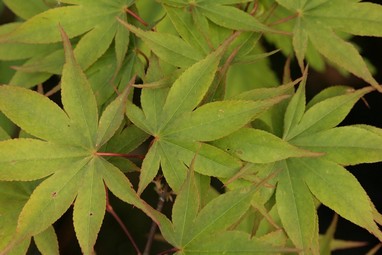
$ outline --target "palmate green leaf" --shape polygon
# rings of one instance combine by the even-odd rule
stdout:
[[[61,45],[57,44],[42,45],[40,44],[33,44],[11,43],[0,43],[0,59],[5,60],[15,60],[26,59],[45,54],[61,47]],[[23,23],[17,22],[9,23],[0,26],[0,35],[4,35],[9,33],[13,31],[19,27]]]
[[[59,255],[59,249],[57,237],[54,229],[52,225],[44,231],[39,234],[34,236],[33,238],[36,245],[38,249],[42,254],[46,254]]]
[[[27,181],[39,179],[50,175],[58,169],[70,167],[72,163],[86,156],[88,154],[77,147],[69,146],[62,146],[49,142],[45,142],[40,140],[30,139],[15,139],[0,142],[0,180],[11,181],[18,180]]]
[[[293,87],[301,81],[301,77],[300,79],[296,79],[296,80],[276,87],[264,88],[258,88],[247,91],[239,94],[233,97],[232,99],[239,100],[264,100],[272,98],[275,98],[283,95],[287,95],[293,92]]]
[[[161,147],[167,154],[166,158],[169,160],[176,158],[171,161],[177,161],[182,163],[184,168],[184,164],[189,165],[196,154],[198,155],[194,160],[194,170],[199,173],[210,176],[226,178],[230,177],[239,170],[242,164],[238,159],[230,155],[222,150],[208,144],[176,139],[160,141]],[[184,181],[186,176],[186,172],[182,172],[178,169],[179,173],[175,173],[178,177],[176,186],[180,187]],[[162,170],[166,171],[165,167],[162,166]],[[167,178],[173,178],[172,176]],[[174,170],[176,170],[175,166]]]
[[[49,9],[46,3],[45,4],[43,0],[33,0],[25,2],[26,1],[20,0],[3,0],[4,4],[14,13],[19,17],[26,20],[38,14]]]
[[[161,142],[160,145],[160,151],[161,163],[162,171],[165,177],[167,182],[171,188],[175,191],[179,191],[183,182],[186,178],[187,174],[187,167],[182,160],[178,158],[180,153],[169,144]]]
[[[186,178],[187,167],[190,163],[195,155],[198,154],[194,161],[194,169],[198,172],[209,176],[224,177],[226,178],[232,176],[241,166],[241,162],[223,151],[213,146],[206,144],[188,141],[168,140],[161,140],[155,142],[154,150],[159,150],[162,169],[168,183],[173,190],[178,191]],[[145,158],[141,171],[150,173],[152,177],[158,170],[158,168],[151,168],[157,164],[148,163]],[[138,185],[143,188],[151,181],[145,177],[145,183]],[[149,155],[156,155],[153,159],[158,160],[158,155],[150,151],[154,148],[150,148]],[[150,167],[146,169],[146,166]]]
[[[200,102],[210,86],[219,61],[220,50],[211,54],[185,71],[175,82],[166,95],[167,90],[144,88],[142,94],[142,110],[130,102],[127,103],[126,114],[132,122],[146,132],[154,136],[156,145],[149,150],[149,157],[143,163],[139,193],[147,186],[158,171],[158,159],[165,177],[171,188],[177,192],[186,178],[186,170],[195,155],[194,166],[195,171],[202,174],[222,178],[229,178],[241,168],[242,164],[239,160],[226,152],[213,146],[199,142],[215,140],[231,133],[245,125],[258,115],[286,97],[282,96],[272,98],[273,94],[281,95],[280,91],[268,93],[269,97],[265,96],[266,100],[253,102],[249,101],[225,101],[206,104],[191,112]],[[154,77],[161,77],[157,73]],[[155,150],[159,150],[159,156]],[[226,128],[221,129],[222,125]],[[157,66],[154,60],[153,64]]]
[[[0,215],[1,213],[0,222],[0,254],[4,255],[6,253],[7,247],[13,241],[16,229],[18,217],[22,208],[28,199],[32,190],[36,184],[35,182],[26,183],[24,182],[0,182]],[[30,242],[30,238],[16,246],[15,249],[14,254],[25,254],[28,248]]]
[[[284,159],[291,157],[310,157],[319,156],[320,154],[301,149],[292,145],[285,141],[267,132],[261,130],[249,128],[243,128],[226,137],[216,141],[213,144],[229,152],[239,158],[246,161],[254,163],[269,163]]]
[[[348,93],[350,93],[354,91],[354,88],[347,86],[339,85],[335,85],[337,86],[331,86],[321,91],[317,94],[310,100],[306,106],[307,109],[311,108],[314,105],[320,102],[330,98],[332,97],[344,95]]]
[[[239,129],[270,107],[286,97],[280,97],[262,101],[241,101],[235,100],[214,102],[201,106],[190,114],[185,115],[181,118],[169,125],[164,133],[165,136],[186,137],[191,140],[206,141],[212,141],[223,137]]]
[[[205,38],[201,32],[197,29],[195,29],[195,23],[191,12],[186,12],[182,9],[172,7],[164,4],[164,8],[167,14],[179,35],[187,42],[191,45],[195,47],[201,52],[207,55],[211,50]]]
[[[154,179],[158,172],[161,159],[160,156],[160,150],[158,147],[158,142],[154,142],[151,146],[142,163],[139,185],[137,193],[140,195],[150,182]]]
[[[301,67],[303,64],[303,60],[306,55],[312,56],[313,51],[309,50],[309,44],[311,43],[317,51],[330,61],[361,78],[373,86],[380,91],[382,90],[377,81],[374,79],[365,62],[355,47],[338,36],[334,31],[339,30],[355,35],[382,36],[381,31],[381,18],[379,14],[382,7],[380,5],[368,3],[358,3],[359,1],[336,0],[330,1],[315,0],[311,1],[299,1],[277,0],[278,3],[290,11],[292,15],[297,13],[297,19],[294,23],[293,34],[293,47]],[[289,44],[285,47],[289,48]],[[279,42],[283,41],[280,38]]]
[[[307,51],[308,45],[308,35],[306,31],[303,27],[303,21],[302,23],[300,18],[296,22],[294,29],[294,34],[292,43],[296,53],[296,57],[299,63],[301,69],[302,68],[304,67],[304,61],[303,61]]]
[[[94,245],[104,217],[106,206],[106,196],[104,183],[102,177],[102,172],[96,169],[96,160],[93,160],[88,163],[88,168],[84,176],[75,201],[73,214],[74,228],[79,241],[79,243],[84,254],[92,254]]]
[[[313,17],[319,17],[322,22],[331,27],[338,30],[355,35],[366,36],[382,36],[381,28],[382,29],[381,23],[382,19],[380,14],[382,10],[382,5],[369,2],[338,0],[328,1],[318,8],[310,8],[309,15]]]
[[[207,254],[216,255],[225,254],[256,255],[278,254],[288,252],[294,252],[294,249],[278,247],[266,242],[259,238],[252,237],[247,233],[242,232],[238,231],[227,231],[225,232],[219,233],[211,238],[206,239],[201,242],[192,243],[185,248],[183,254]]]
[[[169,63],[176,66],[183,67],[188,67],[193,64],[202,59],[204,55],[200,51],[196,50],[187,43],[180,38],[174,35],[155,32],[149,31],[144,31],[129,24],[121,20],[119,20],[123,26],[143,40],[157,56]]]
[[[147,121],[147,119],[144,113],[140,108],[129,101],[127,101],[126,106],[126,115],[134,125],[135,125],[144,131],[149,134],[154,134],[155,132],[153,127],[152,126],[151,121]]]
[[[150,122],[153,128],[153,132],[157,132],[159,128],[162,109],[166,99],[168,92],[169,88],[166,87],[162,88],[149,88],[145,85],[141,92],[141,103],[142,109],[146,118],[148,122]],[[147,83],[155,82],[160,80],[164,77],[163,71],[158,58],[153,54],[150,59],[150,63],[144,82]]]
[[[363,163],[372,163],[382,161],[382,137],[377,135],[374,133],[364,129],[353,126],[346,126],[344,127],[339,127],[296,138],[291,141],[292,144],[309,150],[323,152],[326,159],[333,161],[341,165],[353,165]]]
[[[211,50],[204,36],[198,28],[193,18],[192,13],[186,12],[182,9],[164,5],[165,10],[172,23],[180,36],[191,45],[195,47],[205,54],[208,54]]]
[[[357,101],[364,95],[374,89],[370,87],[366,87],[366,88],[354,91],[354,92],[343,95],[330,98],[320,102],[314,105],[306,111],[302,117],[300,122],[293,128],[290,131],[285,137],[285,139],[289,140],[295,137],[304,135],[332,128],[339,124],[346,116]]]
[[[122,67],[126,54],[127,53],[130,40],[129,31],[124,28],[121,24],[118,24],[116,32],[114,41],[115,43],[115,51],[118,69]],[[122,15],[121,19],[126,22],[127,22],[127,17]]]
[[[86,170],[89,159],[84,159],[78,162],[73,162],[72,166],[57,172],[53,175],[41,183],[33,192],[20,214],[17,229],[20,238],[24,238],[30,235],[34,235],[39,233],[47,228],[61,216],[62,216],[72,203],[76,197],[77,191],[83,179],[84,174],[82,170],[84,167]],[[40,216],[44,214],[44,218]]]
[[[61,143],[73,143],[77,138],[70,129],[70,121],[67,115],[54,103],[44,96],[36,93],[29,90],[13,86],[4,86],[0,86],[0,109],[9,119],[23,127],[24,130],[35,136],[41,137],[43,139]],[[17,100],[18,104],[14,104]]]
[[[0,142],[0,153],[4,158],[0,160],[3,180],[31,180],[43,178],[49,175],[34,191],[20,213],[17,228],[17,234],[8,249],[20,247],[32,236],[41,233],[61,217],[75,199],[74,214],[74,225],[79,243],[84,254],[91,254],[104,216],[106,196],[104,182],[108,188],[124,201],[131,203],[145,212],[155,220],[155,215],[150,211],[151,207],[141,200],[124,174],[117,168],[101,157],[95,142],[99,140],[99,146],[106,143],[114,134],[120,126],[123,119],[128,88],[106,108],[98,123],[98,112],[94,94],[88,81],[75,59],[67,35],[62,31],[66,57],[61,85],[63,107],[69,117],[59,108],[42,96],[28,90],[6,86],[0,89],[0,95],[12,97],[19,96],[27,102],[15,108],[16,101],[0,105],[0,109],[6,114],[11,116],[18,112],[26,112],[25,108],[37,115],[37,120],[43,120],[44,113],[37,111],[43,104],[51,113],[47,116],[54,120],[58,118],[53,115],[63,116],[58,119],[64,128],[68,128],[69,133],[62,133],[60,139],[56,139],[56,135],[47,125],[43,131],[47,132],[46,141],[35,139],[17,139]],[[32,130],[37,138],[44,137],[44,132],[35,131],[40,123],[26,123],[14,116],[15,123],[24,129]],[[148,137],[141,132],[134,132],[139,135],[123,146],[113,143],[121,151],[136,146]],[[72,137],[79,137],[78,141],[73,141]],[[53,129],[61,127],[53,125]]]
[[[370,84],[379,90],[381,89],[378,83],[372,76],[366,64],[361,56],[353,45],[348,42],[345,42],[332,31],[324,26],[319,22],[310,21],[309,23],[306,23],[308,32],[309,38],[316,49],[324,56],[328,59],[346,70],[363,79]]]
[[[167,98],[163,107],[161,123],[160,129],[162,130],[166,128],[169,123],[184,112],[191,111],[199,104],[208,90],[215,76],[221,55],[220,56],[221,51],[217,51],[212,53],[202,60],[188,68],[174,83],[169,91]]]
[[[288,166],[295,171],[298,171],[299,176],[304,179],[314,196],[325,205],[332,209],[344,218],[366,229],[381,240],[382,238],[382,233],[374,221],[371,204],[369,198],[355,177],[342,167],[333,162],[318,158],[297,158],[293,159],[288,159]]]
[[[300,122],[303,115],[305,111],[306,98],[305,95],[305,90],[307,75],[307,68],[306,68],[301,82],[296,92],[291,99],[286,109],[284,117],[284,124],[283,137],[287,136],[290,131],[290,129],[292,129]]]
[[[97,157],[95,163],[98,171],[102,173],[103,179],[106,185],[111,192],[117,197],[123,201],[135,205],[139,208],[146,212],[142,205],[146,204],[142,201],[140,199],[132,187],[132,185],[127,177],[117,168],[113,165],[102,158]]]
[[[99,121],[97,133],[96,148],[100,148],[104,144],[112,137],[120,126],[123,120],[125,111],[126,109],[126,105],[127,97],[130,91],[131,87],[127,86],[123,92],[111,103],[107,107],[104,111]]]
[[[298,172],[288,166],[288,161],[286,161],[282,170],[279,175],[279,179],[276,192],[276,206],[283,226],[288,234],[289,237],[296,246],[304,252],[301,254],[318,254],[318,251],[311,251],[312,243],[314,242],[318,242],[318,240],[314,240],[316,228],[315,227],[317,220],[318,220],[315,207],[312,196],[307,186],[301,177]]]
[[[103,147],[101,150],[106,152],[107,151],[112,151],[118,153],[123,153],[125,154],[131,152],[148,139],[149,135],[143,131],[139,128],[133,125],[130,125],[124,129],[119,133],[115,134]]]
[[[260,22],[255,18],[249,14],[237,8],[230,6],[219,5],[214,2],[213,4],[209,3],[202,2],[197,4],[197,8],[201,10],[204,15],[213,22],[220,26],[230,29],[244,31],[267,32],[277,32],[277,31],[265,25]]]
[[[213,234],[222,231],[226,229],[238,220],[249,208],[254,192],[254,187],[242,189],[234,190],[223,194],[214,199],[203,208],[199,213],[194,222],[193,228],[189,229],[190,233],[190,240],[184,240],[184,247],[185,247],[193,242],[204,240]]]
[[[197,186],[194,174],[192,167],[188,171],[188,176],[181,189],[173,206],[172,213],[172,220],[174,227],[174,234],[177,238],[176,243],[178,246],[182,246],[184,244],[184,240],[189,240],[189,230],[193,228],[194,221],[199,211],[200,207],[200,195]]]
[[[76,61],[68,38],[63,33],[63,40],[67,40],[64,45],[66,62],[63,69],[61,84],[64,88],[61,93],[62,97],[62,101],[65,111],[68,115],[71,121],[71,126],[78,131],[83,131],[83,137],[81,141],[82,145],[89,148],[94,148],[96,144],[98,123],[98,110],[96,100],[89,83],[85,75]]]
[[[203,252],[204,253],[218,249],[215,245],[211,245],[207,240],[211,240],[211,236],[224,231],[238,220],[249,208],[255,190],[253,187],[231,191],[221,195],[211,201],[199,212],[199,205],[200,201],[199,194],[192,168],[191,167],[187,178],[179,192],[173,208],[173,230],[169,230],[176,238],[173,243],[179,250],[178,252],[184,254],[195,253],[197,248],[198,253]],[[201,250],[196,247],[203,247],[203,245],[207,246]],[[254,250],[255,243],[251,246]],[[161,228],[161,224],[158,226]]]
[[[86,33],[79,41],[75,50],[75,54],[81,67],[85,70],[98,59],[108,49],[121,26],[115,18],[116,17],[124,19],[126,18],[125,8],[129,7],[133,1],[129,0],[119,0],[113,3],[105,2],[93,2],[89,1],[67,2],[75,5],[66,6],[50,9],[35,16],[29,19],[25,22],[13,32],[7,35],[1,37],[0,41],[5,42],[36,43],[49,43],[58,42],[62,39],[57,28],[59,24],[64,28],[70,38]],[[117,45],[115,45],[116,51],[119,57],[118,64],[120,64],[122,55],[125,50],[126,45],[121,46],[121,39],[119,34]]]

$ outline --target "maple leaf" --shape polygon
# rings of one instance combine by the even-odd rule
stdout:
[[[19,26],[14,30],[1,36],[1,43],[45,44],[57,43],[62,39],[57,28],[57,24],[61,25],[70,38],[82,35],[74,50],[77,61],[84,70],[91,66],[95,61],[103,55],[110,46],[114,39],[115,45],[114,45],[116,56],[117,66],[120,67],[127,51],[129,39],[129,32],[120,25],[116,18],[117,17],[126,22],[127,16],[126,12],[130,6],[134,4],[133,0],[102,1],[74,0],[64,0],[60,3],[68,4],[45,10],[30,18]],[[18,4],[19,8],[23,10],[28,9],[22,4]],[[31,46],[35,48],[41,46]]]
[[[85,75],[76,61],[67,35],[62,31],[66,60],[63,70],[61,85],[61,92],[64,111],[47,98],[35,92],[22,88],[4,85],[0,87],[0,109],[6,116],[28,133],[36,137],[36,139],[26,138],[13,139],[0,142],[1,157],[0,162],[0,179],[7,181],[27,181],[45,178],[35,189],[23,208],[18,219],[17,232],[14,242],[22,241],[22,239],[39,234],[55,222],[71,205],[74,200],[74,226],[83,254],[91,254],[104,216],[106,204],[106,194],[105,185],[118,197],[122,200],[145,210],[146,204],[138,197],[126,176],[116,167],[103,158],[101,151],[102,147],[115,133],[120,127],[123,121],[129,86],[113,101],[107,106],[99,119],[96,101],[89,83]]]
[[[286,108],[284,116],[284,123],[283,142],[295,147],[319,153],[310,157],[306,153],[305,157],[289,157],[283,160],[279,158],[274,158],[271,172],[277,172],[275,194],[278,216],[289,237],[298,249],[302,250],[301,254],[310,253],[319,254],[317,215],[314,198],[335,211],[341,216],[366,229],[380,239],[382,238],[382,233],[375,222],[379,220],[375,213],[375,209],[366,193],[353,175],[342,166],[375,162],[382,160],[382,141],[379,129],[371,129],[367,126],[354,126],[336,127],[350,111],[354,104],[364,95],[374,90],[372,87],[356,90],[341,87],[325,90],[316,96],[306,108],[305,89],[305,82],[302,82]],[[270,163],[257,161],[266,158],[260,154],[267,151],[267,147],[272,146],[259,138],[262,131],[254,129],[248,129],[234,133],[214,143],[219,147],[227,149],[243,160],[253,163]],[[282,150],[282,146],[278,145],[277,149]],[[262,174],[260,169],[256,174]],[[253,175],[253,171],[247,174]],[[269,150],[273,152],[278,150]]]
[[[196,108],[207,92],[213,80],[218,67],[224,45],[184,71],[176,80],[170,88],[143,88],[141,96],[142,109],[128,101],[126,112],[127,116],[135,125],[154,137],[154,140],[142,164],[138,193],[141,193],[154,178],[161,166],[164,175],[171,188],[177,191],[185,180],[187,169],[186,165],[189,165],[195,153],[199,153],[195,163],[195,171],[210,176],[225,178],[232,176],[242,165],[241,161],[224,151],[206,143],[223,137],[239,129],[268,109],[287,97],[283,96],[265,98],[259,101],[239,100],[231,100],[211,102]],[[161,77],[153,77],[155,81]]]
[[[203,186],[198,174],[193,171],[193,161],[188,172],[187,177],[184,182],[175,201],[172,211],[172,222],[163,216],[160,220],[160,227],[163,235],[175,248],[178,254],[198,254],[202,253],[215,254],[220,254],[223,252],[243,254],[270,254],[284,252],[293,252],[297,250],[286,247],[281,247],[286,238],[280,230],[266,236],[260,237],[252,237],[246,232],[235,230],[228,230],[229,227],[233,225],[247,212],[251,205],[251,201],[257,188],[253,186],[229,191],[209,201],[203,206],[201,202],[201,186]],[[215,238],[210,238],[212,234]],[[196,154],[194,161],[198,156]]]
[[[382,36],[381,31],[381,18],[380,13],[382,9],[380,5],[369,3],[357,3],[360,1],[353,1],[335,0],[331,1],[323,0],[304,1],[278,0],[276,1],[288,11],[281,11],[287,15],[294,15],[297,17],[293,24],[282,26],[287,27],[293,31],[293,37],[292,42],[295,53],[301,67],[305,66],[303,63],[305,57],[308,53],[312,56],[312,49],[308,50],[311,46],[330,61],[341,67],[364,80],[380,91],[382,90],[378,83],[373,77],[363,59],[356,48],[350,43],[346,41],[336,34],[336,31],[340,31],[354,35],[369,36]],[[276,42],[281,42],[281,40],[276,39]]]

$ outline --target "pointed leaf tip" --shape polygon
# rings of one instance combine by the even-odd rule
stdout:
[[[65,58],[66,62],[73,62],[75,58],[74,56],[73,49],[68,36],[61,25],[59,24],[58,26],[60,31],[63,44],[65,53]]]

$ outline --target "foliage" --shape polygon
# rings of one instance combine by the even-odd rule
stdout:
[[[2,0],[17,17],[16,21],[0,26],[0,58],[5,66],[14,68],[4,70],[7,85],[0,85],[0,254],[26,254],[32,239],[42,254],[59,254],[59,244],[53,225],[69,208],[73,207],[73,225],[83,254],[93,254],[106,211],[120,222],[109,201],[108,190],[121,200],[140,210],[158,225],[163,240],[173,247],[167,253],[186,254],[274,254],[287,253],[310,254],[329,254],[335,248],[355,247],[361,243],[334,241],[335,220],[325,235],[319,235],[317,208],[322,203],[342,217],[365,229],[382,241],[382,233],[377,224],[382,224],[382,218],[358,181],[345,167],[352,165],[382,161],[382,129],[364,125],[339,126],[357,102],[368,93],[382,90],[357,48],[349,40],[351,35],[368,36],[382,36],[382,5],[352,0],[157,0],[96,0],[29,0]],[[308,102],[306,98],[308,67],[322,70],[326,60],[339,68],[364,80],[370,85],[360,89],[343,86],[333,86],[325,89]],[[295,59],[302,76],[293,81],[287,64],[282,83],[277,80],[277,74],[270,66],[268,57],[279,52]],[[154,208],[143,199],[145,193],[155,188],[162,203],[176,194],[171,217]],[[221,194],[211,185],[211,180],[223,182],[225,191]],[[44,89],[58,76],[61,82],[45,94]],[[265,52],[264,41],[276,45],[276,51]],[[140,173],[136,190],[130,180],[134,173]],[[49,97],[59,92],[62,97],[54,102]],[[146,151],[141,155],[135,154],[137,149]],[[150,243],[154,237],[154,232],[147,237]],[[145,255],[151,250],[148,244]]]

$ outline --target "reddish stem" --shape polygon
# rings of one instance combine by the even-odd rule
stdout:
[[[167,250],[157,254],[158,255],[165,255],[170,253],[171,252],[175,252],[179,251],[179,249],[174,247],[174,248]]]
[[[99,156],[105,156],[116,157],[133,158],[141,159],[143,160],[145,156],[144,155],[136,154],[128,154],[118,153],[102,152],[96,152],[96,155]]]
[[[269,26],[274,26],[279,24],[284,23],[288,21],[297,17],[298,17],[299,14],[296,11],[296,13],[287,17],[283,18],[279,20],[269,24]]]
[[[149,255],[152,245],[157,228],[157,224],[153,221],[149,232],[148,238],[144,251],[143,255]],[[161,212],[163,208],[165,200],[168,195],[167,186],[165,186],[163,190],[159,193],[159,198],[156,210],[159,212]]]
[[[144,25],[146,28],[149,24],[142,19],[142,18],[132,11],[126,7],[125,10],[125,12],[129,14],[143,25]]]
[[[137,255],[142,255],[136,243],[126,227],[123,222],[116,213],[113,208],[109,202],[108,194],[106,191],[106,211],[110,214],[112,215],[126,235],[132,244],[137,253]]]
[[[255,1],[254,4],[253,8],[250,13],[250,15],[252,15],[253,16],[256,12],[258,9],[258,1]]]

